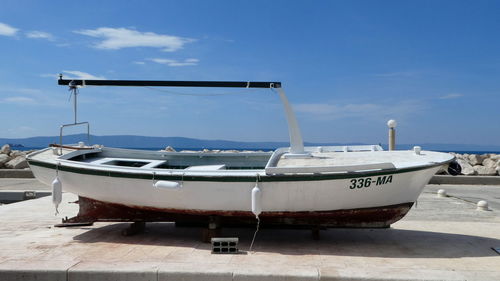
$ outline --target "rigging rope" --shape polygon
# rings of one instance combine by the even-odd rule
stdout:
[[[253,238],[251,242],[250,249],[249,247],[249,252],[253,251],[252,250],[253,246],[257,233],[259,229],[260,222],[260,218],[258,216],[257,219],[257,224],[256,229],[254,233]]]
[[[206,93],[198,94],[182,92],[178,92],[174,91],[161,89],[153,87],[145,86],[143,87],[145,88],[157,91],[168,93],[176,95],[187,96],[216,96],[225,95],[240,94],[244,94],[257,91],[259,89],[253,89],[247,88],[244,90],[235,92],[235,91],[219,93]]]

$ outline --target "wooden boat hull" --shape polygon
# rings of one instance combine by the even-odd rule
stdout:
[[[212,222],[217,222],[218,226],[238,226],[255,225],[256,221],[255,216],[250,212],[207,211],[149,208],[138,206],[133,207],[117,204],[104,202],[80,196],[78,202],[80,208],[77,216],[64,222],[70,223],[95,222],[99,221],[130,222],[142,221],[147,222],[175,222],[183,224],[205,226]],[[326,227],[371,228],[381,228],[388,227],[405,216],[412,206],[413,202],[394,205],[369,208],[350,209],[327,211],[295,212],[264,212],[259,217],[263,227],[281,226],[300,227]]]

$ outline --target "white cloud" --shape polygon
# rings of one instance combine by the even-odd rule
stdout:
[[[168,52],[176,51],[183,48],[184,45],[194,41],[194,39],[186,38],[177,36],[158,34],[151,32],[138,32],[140,31],[124,28],[119,28],[99,27],[101,28],[73,31],[76,33],[102,39],[104,39],[94,45],[95,48],[104,49],[111,49],[113,50],[132,47],[149,47],[158,48]]]
[[[46,78],[50,78],[59,79],[59,74],[64,74],[63,79],[81,79],[92,80],[107,79],[103,76],[96,76],[85,72],[74,70],[65,70],[60,73],[55,74],[49,73],[40,74],[40,77]]]
[[[43,91],[39,89],[33,88],[20,88],[4,87],[0,87],[0,94],[3,93],[15,93],[19,94],[36,95],[37,95],[44,92]]]
[[[57,79],[59,78],[59,74],[43,73],[45,74],[40,74],[40,77],[47,78],[53,78]]]
[[[132,63],[140,65],[144,65],[146,63],[142,61],[135,61]]]
[[[408,100],[409,101],[401,101],[396,103],[386,104],[361,103],[359,104],[347,104],[341,105],[325,103],[305,104],[298,104],[293,107],[298,113],[303,113],[323,119],[334,120],[332,119],[353,118],[389,118],[403,116],[423,111],[424,107],[421,102]]]
[[[7,103],[24,104],[31,104],[35,103],[35,100],[31,98],[27,97],[9,97],[2,100],[0,101],[3,103]]]
[[[18,126],[20,127],[10,128],[5,131],[11,135],[16,138],[18,138],[28,133],[31,133],[36,131],[34,128],[26,126]]]
[[[157,58],[153,58],[148,60],[161,64],[164,64],[172,67],[187,66],[194,66],[198,64],[199,60],[194,58],[184,59],[186,60],[181,61],[170,59]]]
[[[105,77],[101,76],[96,76],[85,72],[74,70],[62,70],[63,74],[66,74],[70,76],[68,77],[62,77],[65,79],[76,79],[93,80],[106,79]]]
[[[17,33],[18,29],[4,23],[1,23],[0,21],[0,35],[9,36],[13,36]]]
[[[439,99],[453,99],[458,98],[463,96],[463,94],[456,93],[453,93],[439,97]]]
[[[392,78],[407,77],[413,77],[417,75],[418,74],[417,72],[409,71],[401,71],[397,72],[383,73],[373,74],[373,76],[378,77]]]
[[[39,31],[29,31],[31,32],[27,32],[26,35],[27,38],[40,39],[45,39],[51,41],[55,40],[54,39],[54,36],[51,34],[47,32]]]

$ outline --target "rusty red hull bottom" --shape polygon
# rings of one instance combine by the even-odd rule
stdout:
[[[256,221],[255,217],[251,212],[201,211],[195,210],[161,209],[138,207],[133,207],[99,201],[79,196],[79,212],[77,216],[63,221],[66,223],[88,223],[101,221],[124,222],[174,222],[187,225],[192,224],[206,225],[211,222],[216,222],[218,226],[235,226],[250,225],[255,226]],[[413,202],[401,204],[370,208],[351,209],[328,211],[300,212],[264,212],[260,215],[261,225],[266,226],[309,227],[355,227],[378,228],[388,227],[405,216],[412,206]]]

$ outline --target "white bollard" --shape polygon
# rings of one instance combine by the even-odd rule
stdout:
[[[415,146],[414,145],[413,150],[416,155],[420,155],[421,153],[421,147],[419,146]]]
[[[445,190],[443,189],[439,189],[437,192],[437,196],[440,197],[447,197],[447,194]]]
[[[387,124],[389,128],[389,141],[388,146],[389,144],[389,150],[395,150],[395,127],[397,126],[397,122],[394,120],[392,119],[388,121]]]
[[[482,200],[477,203],[477,210],[480,211],[489,211],[488,205],[487,201]]]

